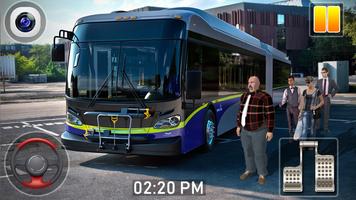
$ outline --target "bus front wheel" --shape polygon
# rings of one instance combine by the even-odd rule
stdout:
[[[212,110],[208,110],[205,116],[204,129],[205,135],[204,133],[205,139],[204,150],[207,151],[211,151],[214,145],[216,136],[216,120],[215,115]]]

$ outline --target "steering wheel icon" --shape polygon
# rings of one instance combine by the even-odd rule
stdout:
[[[25,187],[32,189],[41,189],[46,188],[52,185],[60,176],[62,172],[63,168],[63,163],[62,159],[57,150],[56,151],[57,146],[48,139],[40,138],[30,138],[18,144],[17,144],[12,155],[11,160],[11,169],[15,178]],[[51,151],[54,152],[56,160],[50,159],[38,153],[28,156],[25,162],[17,158],[20,152],[22,152],[29,144],[33,144],[35,143],[39,143],[47,145]],[[32,179],[29,181],[22,180],[19,173],[16,169],[20,169],[19,167],[25,168],[25,169]],[[50,167],[52,170],[54,166],[56,170],[54,175],[47,181],[44,180],[43,177]]]

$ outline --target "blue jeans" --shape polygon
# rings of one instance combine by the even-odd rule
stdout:
[[[315,137],[316,135],[316,131],[315,120],[313,118],[312,111],[303,111],[302,116],[303,129],[302,130],[301,138],[307,138],[308,136],[311,137]]]

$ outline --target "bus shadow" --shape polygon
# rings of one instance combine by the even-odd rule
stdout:
[[[155,177],[168,180],[202,180],[205,184],[215,186],[234,189],[238,188],[241,190],[250,191],[257,187],[261,187],[257,183],[257,175],[245,181],[240,181],[239,176],[245,169],[243,152],[240,141],[234,141],[227,143],[223,143],[217,144],[211,152],[205,153],[200,149],[191,152],[185,155],[171,157],[153,156],[121,155],[109,154],[81,163],[80,166],[97,169],[112,171],[118,171],[126,173],[139,174],[146,176]],[[278,190],[273,189],[275,185],[273,179],[267,181],[274,183],[262,187],[267,187],[266,192],[274,194],[277,194]],[[258,190],[265,190],[261,188]]]
[[[212,151],[205,153],[200,149],[195,150],[185,155],[175,156],[171,157],[153,156],[109,154],[81,163],[80,166],[103,170],[114,171],[118,171],[126,173],[138,174],[170,180],[203,180],[208,185],[234,189],[238,188],[241,191],[246,191],[246,195],[251,191],[259,190],[273,195],[278,194],[278,172],[278,157],[278,135],[282,135],[281,130],[277,130],[276,134],[276,139],[272,142],[268,144],[268,169],[270,174],[267,178],[267,184],[263,186],[258,185],[257,180],[259,176],[256,175],[244,181],[240,181],[239,177],[245,170],[245,164],[242,146],[240,140],[235,136],[234,129],[220,137],[222,142],[218,143]],[[277,115],[285,115],[285,111],[277,111]]]
[[[280,183],[279,176],[279,138],[288,136],[287,130],[276,129],[274,135],[274,139],[268,145],[267,153],[268,155],[268,169],[269,173],[266,184],[262,186],[258,185],[257,180],[258,176],[256,175],[244,181],[240,181],[239,176],[245,169],[244,157],[241,143],[233,133],[224,134],[223,139],[231,139],[230,141],[224,140],[216,145],[211,152],[205,153],[200,149],[195,150],[185,155],[175,156],[171,157],[155,156],[122,155],[116,154],[107,154],[79,164],[80,166],[90,168],[116,172],[115,171],[152,177],[169,180],[203,180],[206,185],[233,189],[235,191],[227,191],[233,194],[237,192],[249,196],[251,191],[257,191],[264,194],[274,196],[279,194],[279,187]],[[340,152],[339,156],[354,150],[356,145],[354,144],[355,138],[355,129],[351,128],[337,135],[340,143]],[[299,151],[293,151],[287,153],[284,159],[292,161],[294,160],[299,161]],[[295,145],[297,150],[298,142],[289,143],[286,139],[281,145],[281,151],[285,150],[288,145]],[[276,111],[278,118],[283,120],[278,122],[283,124],[285,112],[281,111]]]

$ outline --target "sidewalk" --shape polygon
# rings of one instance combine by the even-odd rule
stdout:
[[[57,100],[64,100],[64,96],[65,84],[64,82],[48,83],[10,83],[6,82],[6,91],[4,94],[1,87],[0,100],[0,104],[17,103],[25,103],[42,101]]]

